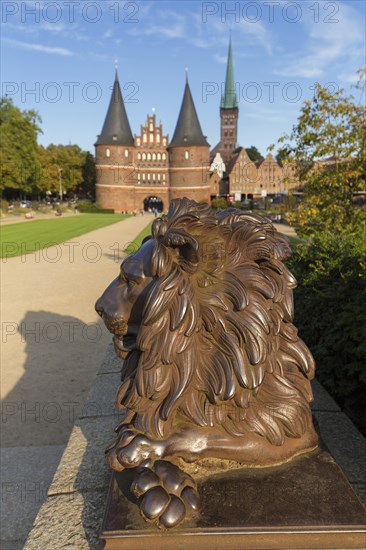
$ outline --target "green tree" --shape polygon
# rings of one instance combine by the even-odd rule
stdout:
[[[286,162],[296,161],[298,179],[304,187],[303,199],[295,213],[293,220],[298,233],[303,236],[311,236],[324,229],[342,232],[348,225],[353,223],[356,210],[353,203],[354,192],[365,190],[366,174],[366,108],[362,101],[358,101],[352,96],[347,96],[343,89],[333,92],[317,83],[313,99],[304,102],[300,116],[290,135],[283,136],[279,141],[283,146],[279,153],[286,156]],[[361,92],[364,88],[363,79],[365,71],[359,70],[360,80],[356,87]]]
[[[11,99],[7,97],[0,98],[0,160],[1,166],[0,191],[10,196],[14,194],[21,195],[31,195],[36,191],[37,175],[39,172],[39,164],[37,154],[37,138],[41,130],[38,124],[42,122],[37,112],[33,110],[22,110],[14,105]]]
[[[39,190],[44,193],[48,191],[55,193],[59,193],[60,189],[60,174],[61,178],[62,191],[65,193],[75,189],[83,183],[83,171],[88,153],[82,150],[78,145],[58,145],[50,144],[48,147],[38,146],[38,156],[41,167],[38,185]]]
[[[281,165],[285,164],[285,162],[288,158],[290,153],[289,152],[286,148],[281,148],[278,152],[275,157],[276,161]]]
[[[81,188],[82,192],[87,196],[95,197],[96,172],[95,157],[89,152],[87,151],[84,164],[82,168],[83,184],[82,182]]]
[[[256,147],[252,145],[251,147],[245,149],[251,161],[255,162],[261,160],[265,159],[264,158]]]

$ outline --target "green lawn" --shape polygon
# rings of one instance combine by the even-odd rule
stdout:
[[[145,228],[145,229],[141,231],[133,241],[125,248],[123,252],[130,254],[136,252],[140,247],[142,242],[145,237],[151,235],[151,228],[153,221],[152,222],[151,220]]]
[[[118,222],[127,217],[127,215],[111,214],[99,214],[80,214],[74,216],[40,220],[32,220],[25,222],[9,225],[1,226],[1,258],[6,258],[13,257],[28,253],[61,243],[92,231]]]

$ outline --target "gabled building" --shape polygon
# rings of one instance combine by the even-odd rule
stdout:
[[[291,165],[282,166],[273,158],[272,154],[268,154],[266,158],[260,161],[255,162],[251,161],[245,149],[243,148],[232,157],[225,174],[223,180],[225,182],[224,193],[240,201],[250,198],[254,198],[265,197],[270,195],[287,193],[289,189],[297,188],[298,182],[295,176],[295,167]]]
[[[97,201],[103,208],[111,208],[117,211],[136,211],[154,209],[161,211],[168,208],[170,200],[187,196],[198,201],[210,201],[209,145],[202,131],[187,78],[184,93],[176,127],[170,144],[168,135],[164,133],[161,122],[157,124],[155,113],[147,116],[146,123],[141,126],[139,135],[132,135],[119,83],[117,72],[109,106],[102,131],[95,142],[97,175],[96,194]]]
[[[212,174],[220,174],[220,166],[225,168],[220,183],[214,187],[220,191],[215,193],[212,186],[211,199],[217,196],[225,196],[240,201],[248,198],[255,198],[282,193],[287,193],[287,190],[298,187],[298,180],[294,177],[295,167],[290,165],[281,166],[270,153],[263,161],[255,162],[251,161],[245,149],[237,147],[239,110],[234,77],[232,47],[231,38],[229,44],[224,92],[220,104],[220,142],[212,149],[210,157],[211,161],[210,170]]]

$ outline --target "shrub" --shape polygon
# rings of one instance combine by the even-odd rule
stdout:
[[[2,213],[6,214],[8,211],[9,204],[7,200],[1,199],[0,202],[0,209]]]
[[[321,232],[309,242],[296,245],[293,255],[288,261],[289,267],[296,277],[299,285],[295,292],[295,322],[299,329],[300,335],[309,346],[313,353],[317,364],[317,377],[334,397],[349,413],[355,423],[363,430],[366,425],[366,237],[365,224],[360,224],[342,233]]]
[[[211,203],[212,208],[216,210],[217,209],[224,209],[228,208],[229,205],[227,200],[225,198],[221,197],[222,198],[213,199]]]
[[[86,200],[82,200],[77,203],[76,208],[82,213],[106,213],[113,214],[115,210],[111,209],[101,208],[97,203],[93,203],[90,201]]]

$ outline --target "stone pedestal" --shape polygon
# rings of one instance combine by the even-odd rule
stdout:
[[[327,452],[319,450],[306,456],[300,457],[288,464],[274,468],[233,470],[207,477],[199,481],[199,490],[202,497],[202,508],[200,514],[172,531],[161,531],[153,525],[147,524],[140,516],[136,500],[129,491],[131,476],[129,470],[113,475],[101,535],[105,550],[141,549],[178,550],[206,550],[343,549],[366,548],[366,511],[338,466]]]

